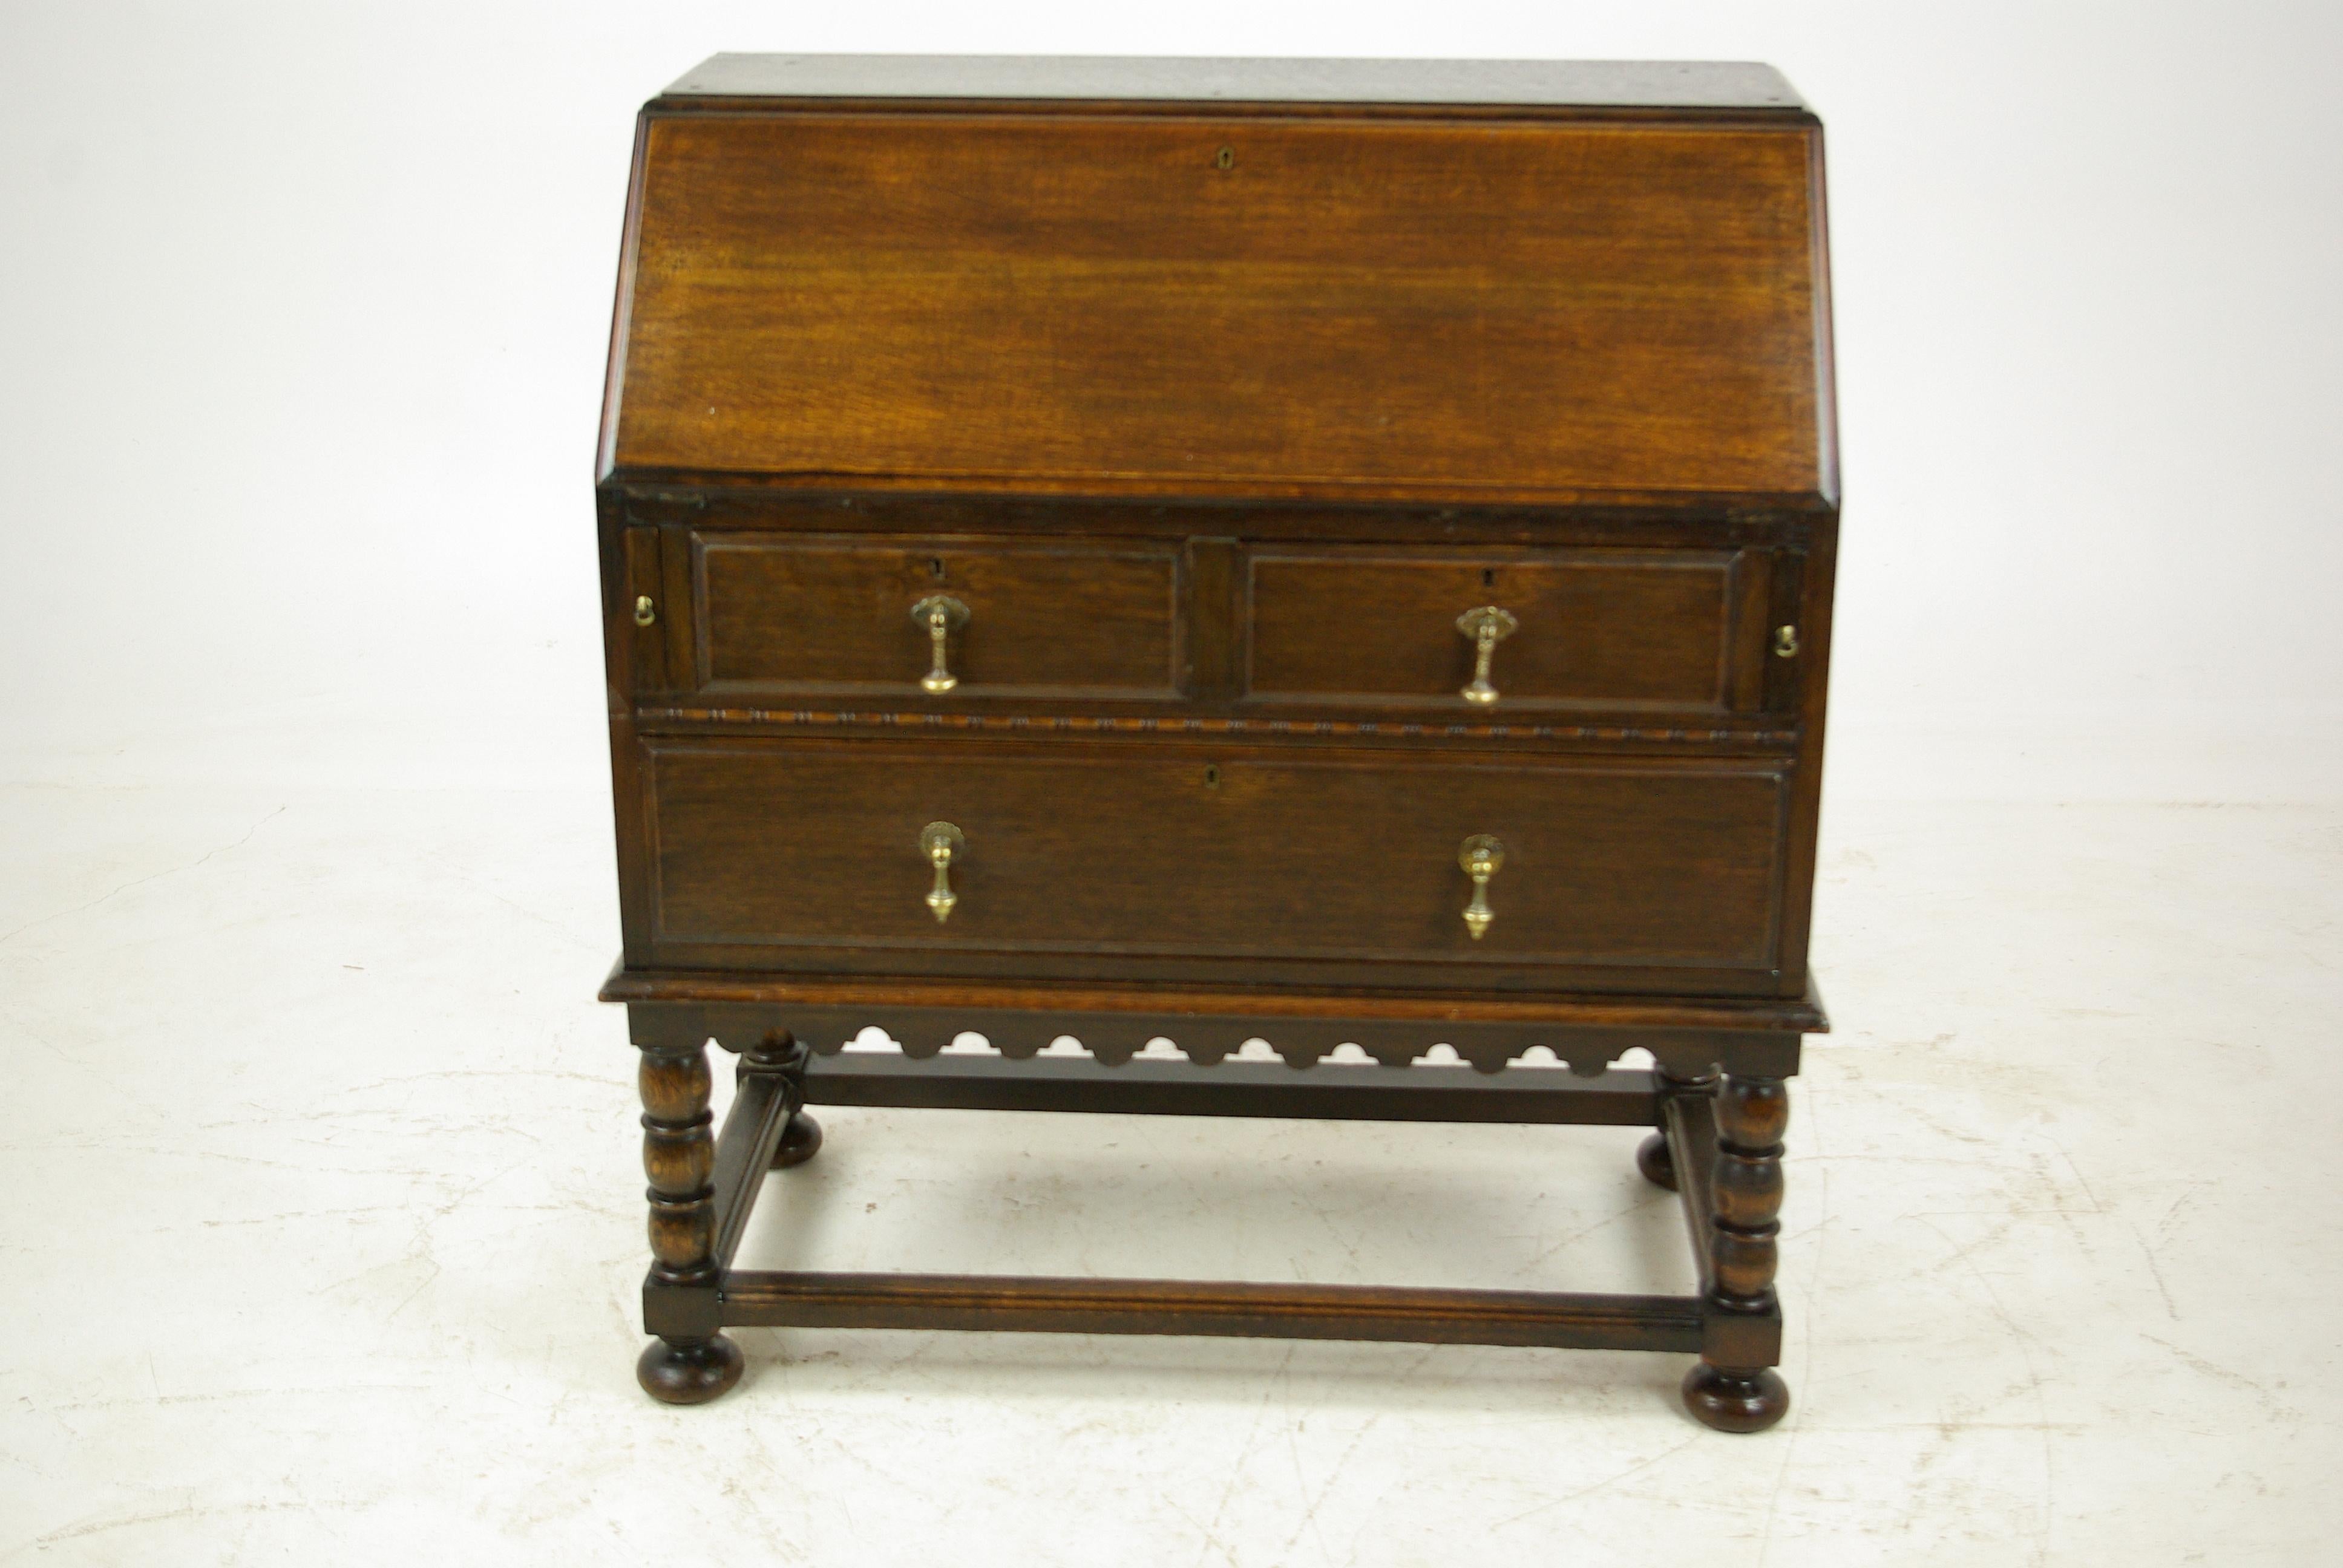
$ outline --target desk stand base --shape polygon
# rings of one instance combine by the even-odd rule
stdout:
[[[1642,1350],[1700,1355],[1682,1389],[1686,1410],[1719,1432],[1761,1432],[1787,1412],[1788,1391],[1776,1372],[1782,1319],[1773,1288],[1786,1096],[1782,1076],[1720,1070],[1692,1077],[1680,1052],[1660,1071],[1363,1066],[1133,1061],[1112,1067],[1090,1060],[848,1053],[818,1058],[779,1027],[742,1046],[738,1092],[720,1134],[711,1134],[705,1036],[687,1028],[639,1030],[654,1269],[645,1282],[645,1327],[658,1337],[638,1365],[645,1392],[673,1404],[706,1403],[739,1382],[743,1358],[724,1327],[815,1327],[1235,1336]],[[807,1104],[1333,1119],[1653,1126],[1636,1161],[1645,1178],[1679,1192],[1700,1275],[1700,1294],[1684,1297],[1326,1285],[745,1271],[730,1264],[766,1173],[811,1159],[822,1139]],[[1754,1060],[1778,1072],[1785,1059],[1779,1040],[1766,1040]]]

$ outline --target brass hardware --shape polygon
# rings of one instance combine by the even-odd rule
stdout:
[[[1474,641],[1476,657],[1473,678],[1459,694],[1469,703],[1484,707],[1495,704],[1501,694],[1489,680],[1495,645],[1518,630],[1518,619],[1509,612],[1496,606],[1484,606],[1469,610],[1458,618],[1455,625],[1460,633]]]
[[[1482,940],[1494,918],[1487,899],[1488,884],[1503,865],[1504,858],[1503,845],[1493,836],[1483,834],[1470,837],[1459,847],[1458,864],[1471,878],[1474,888],[1471,900],[1462,914],[1473,940]]]
[[[934,695],[951,691],[960,682],[948,667],[948,638],[950,633],[964,627],[971,618],[968,605],[952,596],[939,594],[921,598],[911,607],[911,619],[929,632],[931,648],[931,668],[920,683],[923,689]]]
[[[960,829],[948,822],[931,822],[921,830],[919,841],[920,849],[933,869],[934,882],[924,901],[940,925],[947,920],[959,900],[950,883],[950,870],[955,852],[964,848],[964,837]]]
[[[1224,146],[1218,149],[1214,162],[1217,169],[1225,172],[1232,168],[1235,156],[1232,147]]]
[[[648,627],[655,623],[656,618],[654,600],[649,596],[639,596],[634,603],[633,617],[635,624],[640,627]]]
[[[1204,770],[1203,782],[1208,789],[1217,789],[1222,781],[1222,774],[1218,764],[1208,764]]]
[[[1797,628],[1794,625],[1783,625],[1775,629],[1772,644],[1773,651],[1777,657],[1787,658],[1795,657],[1800,648]]]

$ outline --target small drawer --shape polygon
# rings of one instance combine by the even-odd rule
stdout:
[[[1493,714],[1565,709],[1675,709],[1715,712],[1756,709],[1762,704],[1769,558],[1763,549],[1653,551],[1582,549],[1493,550],[1258,549],[1250,556],[1247,695],[1258,701],[1442,709]],[[1481,658],[1482,626],[1492,628],[1486,659]]]
[[[709,739],[650,742],[646,757],[651,819],[654,961],[936,973],[975,972],[1014,953],[1021,973],[1066,977],[1192,974],[1218,981],[1341,976],[1373,984],[1445,987],[1696,984],[1710,973],[1754,990],[1768,982],[1779,933],[1787,771],[1775,763],[1678,765],[1579,759],[1443,760],[1398,753],[1106,742],[1013,743]],[[952,828],[940,879],[921,835],[931,823]],[[1476,900],[1473,847],[1496,852]]]
[[[747,697],[826,697],[900,701],[1054,698],[1168,699],[1179,694],[1182,646],[1180,558],[1175,546],[1147,541],[1078,545],[949,537],[905,538],[708,531],[689,537],[691,666],[700,692]]]

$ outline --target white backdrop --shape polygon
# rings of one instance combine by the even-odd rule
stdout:
[[[881,8],[745,4],[26,5],[0,13],[0,780],[112,787],[217,782],[570,788],[604,778],[589,471],[633,109],[715,49],[1761,58],[1782,66],[1828,123],[1846,502],[1831,796],[2253,800],[2331,798],[2343,783],[2343,8],[2329,5],[1403,4],[896,4]]]

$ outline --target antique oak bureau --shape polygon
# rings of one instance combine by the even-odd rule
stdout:
[[[650,1215],[643,1387],[678,1403],[716,1398],[739,1376],[734,1324],[1198,1333],[1650,1349],[1697,1354],[1684,1399],[1713,1427],[1752,1432],[1784,1413],[1775,1275],[1786,1081],[1822,1018],[1806,970],[1837,502],[1819,121],[1763,65],[717,56],[644,107],[635,146],[597,476],[624,956],[601,994],[626,1006],[639,1059]],[[816,1152],[807,1104],[1646,1126],[1643,1175],[1680,1191],[1701,1284],[1684,1297],[1324,1285],[755,1271],[732,1261],[765,1173]],[[709,1042],[739,1055],[739,1087],[720,1133],[710,1111]],[[840,1050],[876,1024],[901,1053]],[[998,1050],[939,1055],[964,1030]]]

